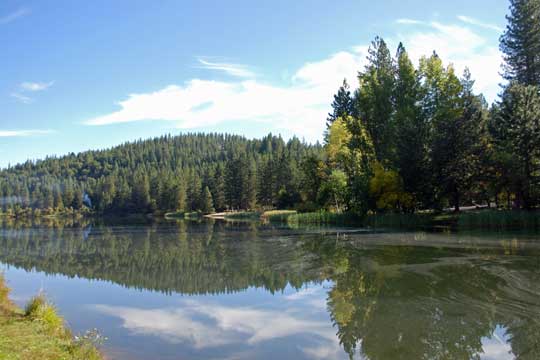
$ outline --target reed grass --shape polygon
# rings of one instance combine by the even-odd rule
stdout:
[[[287,217],[287,223],[290,225],[356,225],[361,225],[361,220],[355,214],[349,213],[334,213],[326,211],[320,211],[316,212],[294,214]]]
[[[534,211],[502,210],[485,210],[483,211],[466,212],[459,215],[457,225],[459,229],[478,229],[501,230],[540,230],[540,211]]]
[[[261,218],[266,221],[270,222],[279,223],[285,223],[287,222],[289,217],[297,214],[297,211],[293,210],[270,210],[272,211],[267,211],[262,214]]]

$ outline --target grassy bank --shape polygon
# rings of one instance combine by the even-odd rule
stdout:
[[[75,338],[66,327],[63,320],[57,313],[55,308],[41,295],[34,298],[29,302],[24,311],[16,307],[9,299],[9,289],[0,273],[0,359],[43,360],[65,360],[69,359],[84,360],[97,360],[103,358],[95,346],[99,339],[99,335],[93,332]]]

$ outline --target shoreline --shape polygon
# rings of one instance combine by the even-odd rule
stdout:
[[[79,336],[74,336],[67,326],[63,318],[59,316],[55,307],[45,299],[44,295],[40,294],[34,297],[29,301],[24,310],[16,306],[9,298],[10,289],[6,284],[3,274],[0,273],[0,358],[17,359],[23,354],[25,359],[55,360],[60,359],[87,360],[105,360],[104,356],[96,347],[103,339],[95,329]]]

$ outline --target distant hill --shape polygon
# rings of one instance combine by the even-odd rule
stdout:
[[[246,209],[258,206],[291,206],[301,201],[300,187],[301,179],[299,168],[303,158],[309,155],[321,156],[322,148],[319,144],[311,145],[294,138],[286,142],[281,137],[270,134],[262,139],[249,140],[242,136],[223,134],[188,134],[176,136],[167,136],[127,143],[105,150],[90,151],[59,157],[50,157],[43,160],[26,162],[0,171],[0,192],[2,211],[6,213],[51,212],[91,209],[100,213],[145,213],[159,211],[197,211],[208,212],[227,209]]]

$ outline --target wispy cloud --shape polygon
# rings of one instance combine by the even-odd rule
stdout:
[[[42,135],[50,134],[54,132],[53,130],[39,130],[33,129],[35,130],[0,130],[0,137],[24,137]]]
[[[14,92],[10,94],[10,96],[20,102],[25,104],[29,104],[33,102],[33,99],[27,96],[17,92]]]
[[[402,18],[397,20],[396,21],[397,24],[412,25],[419,25],[424,23],[422,21],[406,18]]]
[[[174,84],[153,92],[131,94],[124,100],[118,102],[119,110],[85,121],[86,125],[103,125],[153,120],[172,122],[176,127],[184,129],[200,129],[228,122],[258,124],[272,132],[280,131],[286,136],[297,134],[309,141],[320,140],[332,97],[345,78],[356,88],[357,72],[365,66],[368,44],[359,44],[359,46],[333,54],[320,60],[307,62],[286,78],[283,85],[268,84],[257,78],[224,81],[192,79],[180,85]],[[434,50],[448,63],[453,63],[458,72],[462,72],[467,65],[476,81],[475,91],[482,92],[490,102],[495,99],[502,79],[498,76],[502,59],[497,45],[474,28],[461,22],[451,23],[432,22],[401,19],[402,24],[393,35],[385,37],[390,47],[396,48],[400,40],[404,43],[412,59],[416,62],[424,55],[430,55]],[[225,71],[231,67],[201,59],[203,67]],[[407,24],[413,21],[423,25],[419,27],[412,27]]]
[[[15,21],[15,20],[24,16],[30,13],[30,10],[27,8],[19,8],[19,9],[13,12],[3,16],[0,16],[0,25],[8,24],[9,23]]]
[[[18,86],[19,90],[11,93],[10,96],[22,103],[29,104],[35,100],[30,96],[23,94],[25,93],[32,92],[30,93],[44,91],[48,89],[55,84],[53,80],[49,82],[23,82]]]
[[[247,68],[249,67],[245,65],[231,63],[219,62],[213,62],[203,58],[199,58],[198,61],[200,65],[198,67],[211,70],[223,71],[229,75],[236,77],[245,78],[252,78],[256,76],[256,74]]]
[[[498,32],[502,32],[504,29],[502,27],[492,24],[486,23],[474,18],[462,15],[461,15],[457,18],[461,21],[465,23],[477,26],[491,30],[497,31]]]
[[[32,91],[30,92],[42,91],[47,89],[54,85],[54,81],[49,81],[51,82],[24,82],[20,84],[20,88],[25,91]]]

